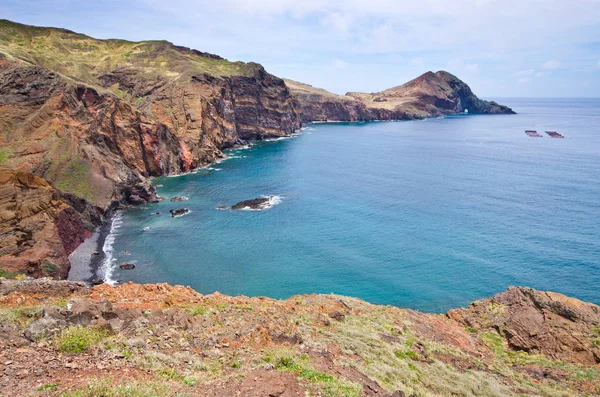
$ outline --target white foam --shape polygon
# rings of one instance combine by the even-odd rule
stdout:
[[[123,225],[122,216],[122,211],[116,211],[111,219],[111,228],[109,233],[106,237],[105,241],[103,245],[103,250],[105,257],[103,262],[99,269],[103,276],[103,280],[110,285],[114,285],[117,283],[112,278],[115,266],[116,259],[113,255],[113,246],[116,239],[118,229]]]

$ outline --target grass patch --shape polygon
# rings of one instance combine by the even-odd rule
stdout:
[[[506,357],[507,355],[504,344],[502,336],[497,333],[493,331],[485,331],[487,332],[480,333],[479,337],[488,347],[494,351],[495,355],[499,357]]]
[[[56,391],[58,387],[58,385],[56,384],[44,384],[38,388],[38,391],[43,392],[49,392]]]
[[[26,328],[31,322],[38,319],[42,317],[43,312],[43,308],[38,306],[34,306],[30,307],[4,308],[0,309],[0,323],[10,323],[18,325],[22,328]]]
[[[354,383],[342,378],[338,378],[329,374],[312,369],[308,364],[308,356],[303,356],[297,357],[286,351],[271,352],[262,359],[267,362],[272,363],[276,369],[283,371],[287,371],[296,373],[299,379],[306,381],[317,387],[324,396],[354,397],[358,397],[362,388],[360,384]]]
[[[3,269],[0,269],[0,278],[10,279],[13,280],[17,278],[17,276],[21,273],[15,272],[10,272]]]
[[[600,326],[598,326],[594,329],[593,333],[592,344],[594,346],[600,346]]]
[[[57,265],[47,260],[44,260],[42,264],[42,271],[44,276],[55,277],[57,273]]]
[[[10,151],[10,149],[5,148],[1,148],[0,151],[0,165],[6,165],[8,162]],[[7,135],[7,139],[8,141],[8,137]]]
[[[421,358],[418,354],[413,351],[409,349],[405,349],[401,350],[396,350],[394,353],[397,358],[404,360],[408,359],[413,360],[418,360]]]
[[[161,382],[138,382],[134,381],[127,384],[116,384],[110,379],[97,380],[93,378],[85,388],[61,393],[59,396],[64,397],[162,397],[174,394],[169,386]]]
[[[190,311],[193,316],[197,316],[206,314],[208,312],[208,308],[205,306],[199,306],[194,308]]]
[[[63,331],[56,340],[56,343],[59,349],[62,353],[73,354],[79,354],[88,351],[93,346],[97,344],[109,336],[109,334],[106,330],[90,327],[72,326]]]

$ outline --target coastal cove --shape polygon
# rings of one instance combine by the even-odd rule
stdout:
[[[600,136],[593,133],[600,128],[599,100],[501,100],[519,113],[511,116],[452,116],[421,121],[311,124],[298,136],[254,145],[228,152],[229,159],[185,176],[156,178],[157,192],[167,200],[120,211],[105,228],[97,244],[103,252],[92,259],[101,276],[111,280],[189,285],[201,293],[215,292],[283,298],[302,293],[331,293],[358,297],[374,303],[394,305],[438,313],[502,291],[509,285],[524,285],[543,290],[549,289],[600,304],[600,229]],[[237,211],[216,209],[260,196],[274,196],[273,207],[261,211]],[[83,244],[72,256],[71,279],[90,279],[85,262],[94,244]],[[541,132],[550,129],[564,133],[567,139],[531,138],[522,132],[531,128]],[[180,217],[171,217],[169,209],[189,208],[192,212]],[[120,263],[136,264],[133,270],[119,270]],[[189,201],[171,202],[170,197],[189,197]]]

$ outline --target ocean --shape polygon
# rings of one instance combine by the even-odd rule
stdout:
[[[504,99],[497,101],[512,107],[519,115],[495,116],[470,115],[404,122],[336,123],[307,125],[297,137],[257,144],[228,152],[229,159],[189,175],[154,179],[159,195],[166,197],[185,196],[190,200],[181,202],[164,201],[118,212],[111,222],[111,232],[103,245],[107,257],[100,268],[110,281],[186,284],[200,292],[284,298],[297,294],[330,293],[358,297],[373,303],[395,305],[430,312],[442,312],[500,292],[513,284],[554,291],[600,304],[600,99]],[[237,211],[216,209],[260,196],[272,196],[270,208],[260,211]],[[190,214],[172,218],[169,209],[190,208]],[[544,131],[553,129],[564,135],[565,139],[551,139]],[[536,139],[524,134],[525,129],[535,129],[544,136]],[[135,270],[119,270],[122,262],[135,263]]]

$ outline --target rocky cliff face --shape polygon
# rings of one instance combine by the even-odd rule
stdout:
[[[448,72],[441,71],[436,73],[429,72],[403,85],[377,93],[348,93],[344,96],[336,95],[308,85],[289,80],[285,81],[290,87],[294,96],[298,99],[301,107],[302,122],[321,121],[358,121],[381,120],[407,120],[463,113],[466,109],[472,114],[513,114],[514,112],[508,107],[477,98],[466,84]]]
[[[104,41],[58,29],[38,28],[0,21],[0,98],[0,142],[3,152],[2,161],[9,166],[34,172],[62,191],[74,194],[102,207],[108,206],[111,201],[127,199],[133,203],[152,199],[153,193],[146,182],[147,177],[187,172],[223,157],[221,150],[246,141],[289,135],[300,127],[300,120],[295,110],[296,104],[284,82],[268,73],[258,64],[231,63],[217,56],[175,46],[166,42],[144,42]]]
[[[121,40],[98,40],[61,29],[33,27],[0,20],[0,164],[41,176],[61,192],[104,209],[119,203],[139,204],[156,199],[147,177],[184,173],[211,163],[224,156],[221,150],[248,141],[290,135],[302,125],[296,111],[297,103],[282,80],[269,74],[258,64],[231,63],[220,57],[164,42],[129,42]],[[72,211],[49,210],[43,213],[53,219],[60,230],[71,228],[75,234],[77,215]],[[48,260],[59,262],[60,269],[69,269],[62,253],[48,255]],[[25,265],[16,265],[4,255],[0,257],[1,268],[21,268]],[[67,253],[76,245],[81,236],[76,235],[62,245]],[[29,244],[38,245],[38,236],[45,242],[47,233],[41,237],[35,234],[28,237]],[[29,268],[29,273],[39,275],[42,270]],[[16,235],[19,231],[6,229],[7,233]],[[46,252],[59,252],[58,247]]]
[[[68,275],[70,265],[68,257],[83,240],[92,234],[93,227],[101,221],[102,211],[86,203],[68,196],[64,196],[43,179],[27,172],[13,170],[0,167],[0,253],[2,269],[11,272],[19,272],[38,277],[45,276],[64,278]]]

